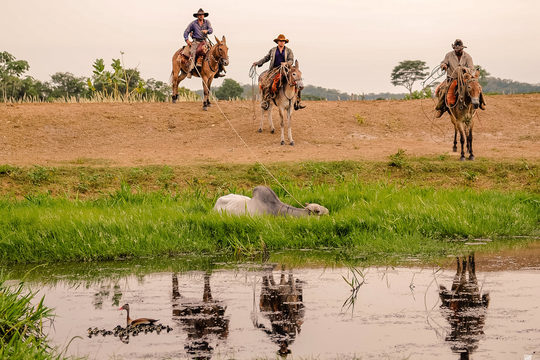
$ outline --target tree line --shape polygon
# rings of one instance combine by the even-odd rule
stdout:
[[[49,81],[40,81],[24,74],[31,68],[26,60],[18,60],[11,54],[5,51],[0,53],[0,102],[25,100],[31,101],[80,101],[84,99],[95,99],[169,101],[172,91],[168,83],[151,78],[143,79],[138,69],[125,67],[121,59],[113,59],[108,68],[103,59],[96,59],[92,65],[92,77],[79,77],[69,72],[58,72],[52,75]],[[433,88],[440,82],[435,82],[422,89],[413,91],[414,85],[430,76],[426,62],[419,60],[403,60],[391,71],[391,83],[395,86],[404,86],[409,93],[375,93],[349,94],[338,90],[309,85],[304,88],[302,94],[303,100],[327,100],[331,101],[348,100],[409,99],[433,97]],[[479,66],[480,74],[480,82],[485,93],[503,93],[501,94],[540,92],[540,83],[536,85],[491,77],[486,70]],[[220,87],[212,88],[214,94],[219,100],[240,99],[250,99],[258,93],[258,85],[243,85],[232,79],[225,79]],[[200,98],[202,91],[194,92],[182,86],[179,90],[179,96],[195,100]]]

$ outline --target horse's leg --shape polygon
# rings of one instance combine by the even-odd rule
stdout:
[[[204,95],[203,98],[203,110],[206,111],[207,111],[207,103],[209,95],[209,89],[207,83],[208,85],[208,79],[206,76],[206,75],[201,74],[202,83]]]
[[[473,150],[472,146],[473,138],[473,131],[472,126],[469,130],[467,141],[468,141],[469,159],[470,160],[474,160]]]
[[[294,141],[292,137],[291,122],[291,118],[292,104],[290,101],[287,110],[287,118],[288,136],[289,142],[291,146],[294,146]]]
[[[461,153],[460,161],[464,161],[465,160],[464,147],[466,135],[464,130],[463,127],[463,123],[459,121],[458,126],[460,134]]]
[[[455,129],[453,145],[453,152],[457,152],[457,135],[458,131],[456,126],[454,126]]]
[[[212,76],[208,78],[207,83],[208,84],[207,87],[210,91],[211,87],[211,84],[214,78],[213,76]],[[207,106],[209,107],[211,104],[210,100],[210,96],[208,96],[207,101]]]
[[[271,133],[272,134],[276,133],[275,132],[275,129],[272,118],[272,111],[273,105],[270,101],[269,106],[267,111],[268,111],[269,122]]]
[[[285,111],[283,103],[282,105],[281,103],[278,107],[281,120],[280,124],[281,128],[281,145],[283,145],[285,144],[284,137],[284,114],[285,116],[284,111]]]

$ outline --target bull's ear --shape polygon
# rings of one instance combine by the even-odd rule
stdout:
[[[221,44],[220,40],[216,37],[218,36],[214,36],[217,43],[220,44]]]
[[[294,67],[298,69],[299,69],[299,65],[298,60],[295,60]]]

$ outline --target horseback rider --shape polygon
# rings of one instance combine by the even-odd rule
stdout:
[[[463,41],[457,38],[452,45],[453,51],[447,53],[440,66],[442,70],[446,71],[447,77],[438,87],[435,94],[438,96],[438,102],[435,109],[437,110],[436,115],[437,118],[441,117],[447,109],[446,104],[446,97],[448,92],[453,93],[457,85],[457,75],[455,72],[458,67],[465,67],[468,72],[472,75],[476,70],[471,56],[462,49],[467,47],[463,45]],[[485,104],[482,93],[480,95],[480,108],[485,111]]]
[[[265,80],[269,76],[271,71],[280,67],[283,62],[291,66],[293,66],[294,58],[293,51],[284,45],[290,41],[281,33],[277,38],[273,40],[277,45],[269,50],[268,54],[258,61],[252,64],[259,67],[270,60],[269,69],[263,72],[260,77]],[[270,101],[272,97],[271,90],[272,82],[269,82],[269,85],[263,88],[263,99],[261,106],[264,110],[268,109]],[[301,92],[299,89],[297,97],[297,100],[294,105],[294,109],[298,110],[306,107],[300,103],[301,99]]]
[[[187,73],[187,77],[191,79],[192,73],[191,73],[195,66],[196,54],[197,50],[201,43],[206,43],[206,38],[208,34],[212,34],[213,30],[211,24],[205,17],[208,17],[209,13],[205,12],[201,7],[197,12],[192,15],[198,18],[189,24],[184,32],[184,38],[188,46],[190,46],[190,62],[189,69]],[[188,40],[191,34],[192,41]]]

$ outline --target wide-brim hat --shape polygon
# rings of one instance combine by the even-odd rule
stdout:
[[[210,16],[209,15],[209,13],[205,12],[201,7],[197,12],[192,15],[195,17],[197,17],[199,15],[204,15],[206,17]]]
[[[459,49],[467,48],[467,47],[463,45],[463,41],[460,39],[456,39],[452,45],[452,48],[456,50],[456,49],[460,50]]]
[[[287,43],[290,41],[284,36],[286,35],[280,34],[277,38],[273,40],[276,43],[278,43],[278,41],[285,41],[285,43]]]

